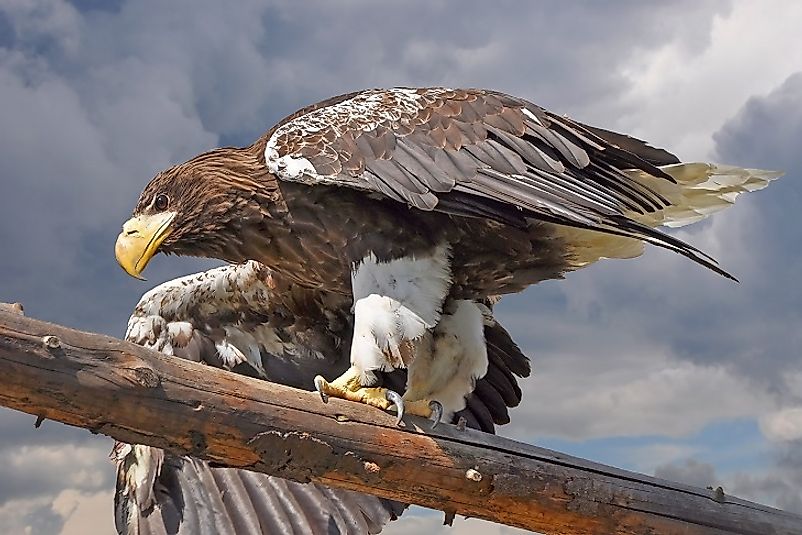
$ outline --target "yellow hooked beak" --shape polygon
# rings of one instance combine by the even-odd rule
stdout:
[[[141,215],[133,217],[124,223],[123,228],[116,241],[115,248],[115,254],[118,264],[131,276],[141,280],[146,280],[140,275],[163,241],[168,237],[172,230],[170,226],[176,215],[176,212],[163,212],[151,215]]]

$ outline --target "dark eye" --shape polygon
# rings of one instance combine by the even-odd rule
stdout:
[[[154,202],[154,206],[157,210],[162,211],[166,209],[169,203],[169,197],[165,194],[162,193],[157,195]]]

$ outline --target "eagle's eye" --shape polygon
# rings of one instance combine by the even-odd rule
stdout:
[[[154,207],[158,210],[161,211],[165,210],[168,206],[169,202],[169,198],[165,193],[161,193],[156,196],[154,203]]]

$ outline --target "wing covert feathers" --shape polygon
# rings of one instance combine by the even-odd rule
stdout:
[[[314,185],[347,187],[377,194],[425,211],[437,210],[456,215],[489,218],[508,224],[521,224],[521,218],[539,219],[569,227],[647,242],[677,252],[731,279],[712,259],[684,242],[653,228],[660,225],[675,226],[690,223],[731,203],[739,192],[758,189],[777,174],[710,164],[683,164],[672,154],[630,136],[592,127],[553,113],[523,99],[488,90],[433,88],[373,89],[350,94],[308,107],[284,120],[262,137],[267,167],[280,179]],[[611,252],[600,250],[601,241],[576,266],[587,265],[587,258],[626,257],[637,254],[635,246],[613,238]],[[587,248],[587,238],[580,238],[578,248]]]

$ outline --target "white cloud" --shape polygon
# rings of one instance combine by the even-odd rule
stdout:
[[[407,513],[400,521],[392,522],[382,531],[382,535],[418,535],[424,533],[434,535],[448,535],[452,534],[469,535],[519,535],[528,534],[532,532],[481,520],[477,519],[467,519],[461,516],[455,518],[452,527],[442,525],[444,517],[442,513],[429,513],[414,515],[415,511],[419,513],[419,508]]]
[[[40,496],[35,498],[10,500],[0,506],[0,525],[4,534],[45,535],[51,535],[58,532],[62,524],[62,518],[51,510],[52,496]]]
[[[88,533],[102,535],[115,533],[113,513],[111,505],[113,501],[113,492],[105,491],[89,494],[80,492],[73,489],[68,489],[60,493],[52,503],[52,510],[64,519],[64,524],[59,535],[84,535]]]
[[[631,89],[624,97],[630,112],[619,121],[619,127],[635,135],[643,136],[656,144],[668,147],[685,159],[704,159],[710,157],[713,147],[712,134],[752,96],[765,93],[777,86],[791,73],[802,69],[802,35],[797,29],[802,16],[802,4],[795,2],[776,2],[770,6],[759,0],[742,0],[733,3],[730,13],[720,13],[715,16],[707,47],[702,53],[688,54],[681,42],[671,41],[660,47],[641,51],[624,69],[624,73],[631,83]]]
[[[674,357],[665,348],[629,338],[619,344],[583,325],[584,334],[569,334],[555,324],[550,331],[552,337],[564,331],[564,348],[559,352],[532,351],[536,356],[534,378],[524,381],[524,404],[512,412],[512,423],[499,432],[509,434],[526,439],[535,436],[553,436],[577,440],[613,436],[629,436],[648,435],[679,437],[693,433],[718,420],[757,417],[775,407],[772,398],[723,366],[698,364]]]
[[[113,479],[113,467],[108,458],[110,440],[99,437],[95,440],[84,440],[84,444],[66,443],[46,445],[16,445],[9,447],[0,447],[0,455],[4,460],[0,468],[0,505],[8,499],[46,495],[52,496],[65,489],[74,489],[84,491],[95,491],[106,488]]]
[[[798,440],[802,440],[802,407],[787,407],[762,417],[760,421],[760,427],[762,432],[769,440],[777,442],[786,442]]]

